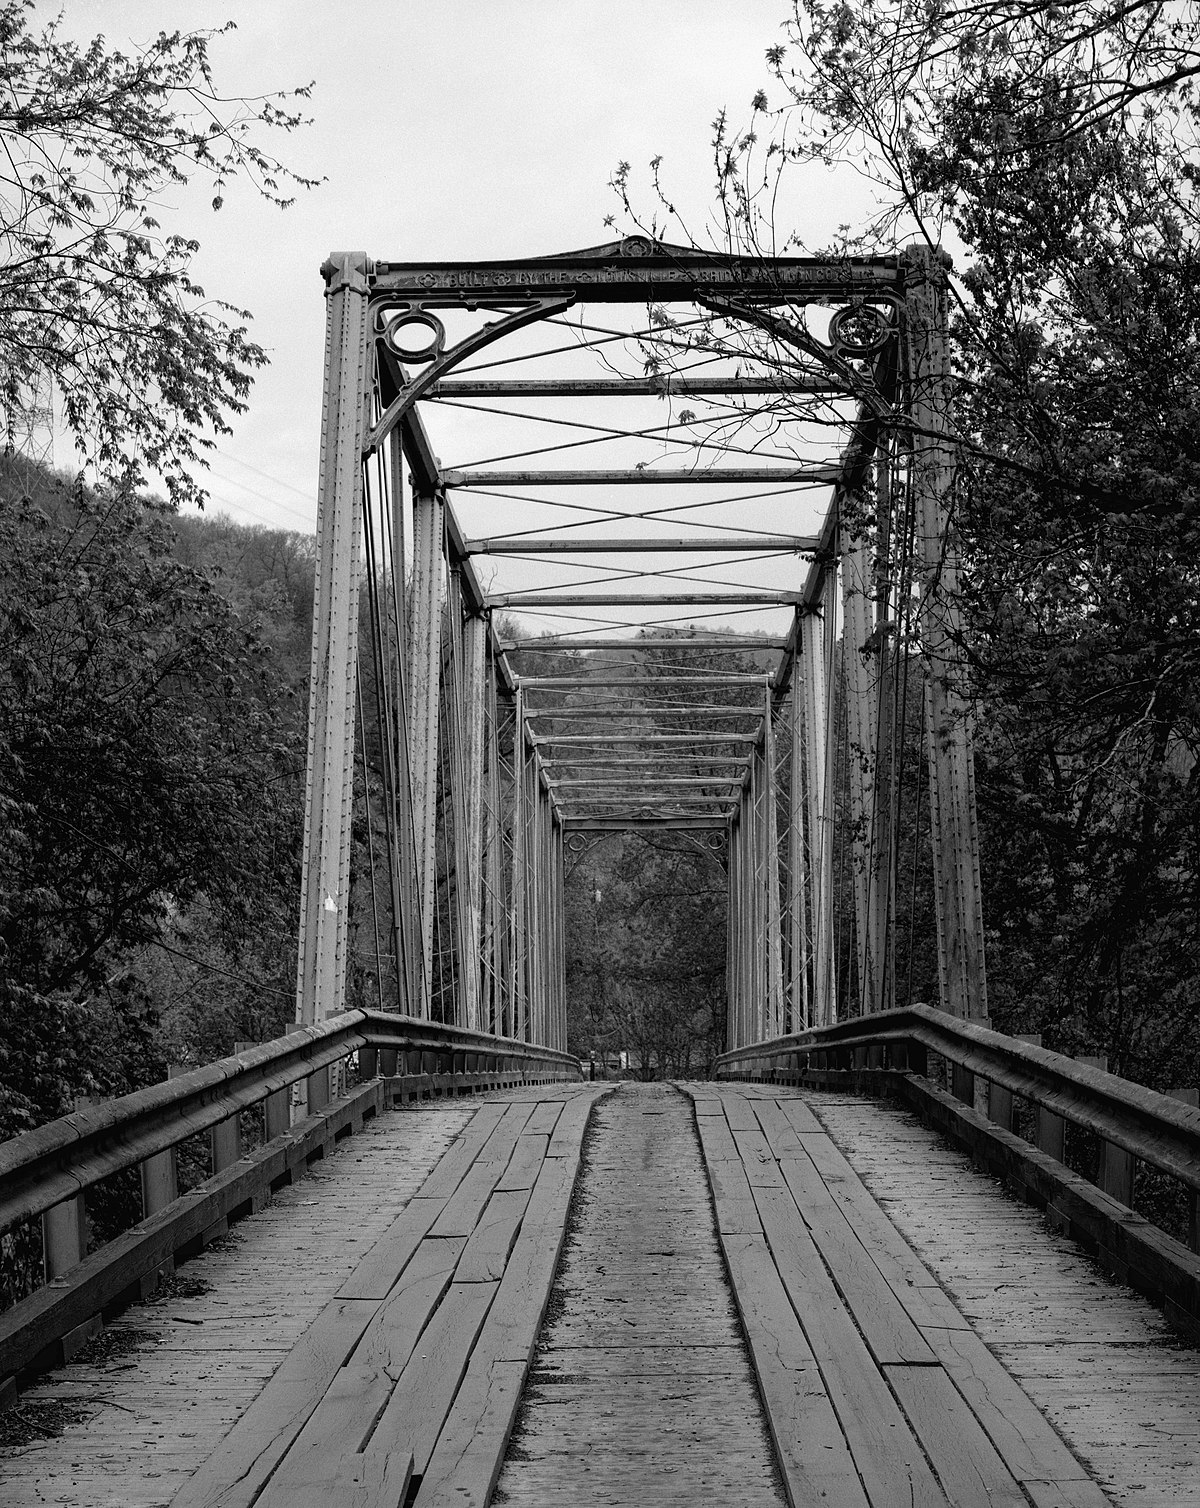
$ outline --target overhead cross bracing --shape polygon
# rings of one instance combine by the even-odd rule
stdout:
[[[381,1006],[559,1047],[565,1044],[562,894],[565,838],[618,830],[723,832],[729,891],[729,1046],[895,1000],[896,827],[906,773],[897,752],[897,722],[925,699],[930,751],[925,810],[932,813],[943,1003],[961,1015],[986,1012],[970,766],[952,594],[955,549],[948,529],[943,272],[936,253],[838,260],[728,258],[636,239],[540,261],[459,265],[372,262],[357,253],[327,263],[329,333],[320,502],[320,547],[299,1018],[313,1021],[339,1007],[349,962],[354,744],[367,851],[356,856],[359,970]]]

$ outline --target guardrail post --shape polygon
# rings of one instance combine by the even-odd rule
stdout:
[[[236,1114],[213,1126],[210,1132],[210,1145],[213,1174],[223,1171],[242,1157],[242,1144],[240,1114]],[[246,1041],[235,1041],[234,1050],[238,1054],[257,1044]]]
[[[42,1218],[43,1262],[46,1283],[58,1277],[80,1263],[86,1254],[86,1224],[83,1192],[43,1213]]]
[[[1105,1193],[1128,1207],[1132,1207],[1135,1164],[1136,1160],[1130,1152],[1102,1139],[1096,1181]],[[1081,1055],[1075,1060],[1084,1065],[1094,1067],[1106,1072],[1108,1068],[1108,1055]]]
[[[330,1080],[329,1067],[327,1066],[306,1077],[307,1095],[307,1111],[310,1116],[318,1113],[326,1108],[330,1100]]]
[[[377,1049],[369,1047],[359,1048],[358,1055],[359,1082],[366,1082],[379,1076],[379,1053]]]
[[[1000,1128],[1011,1133],[1014,1125],[1014,1101],[1012,1092],[1000,1085],[990,1081],[987,1086],[988,1096],[988,1118]]]
[[[1188,1196],[1189,1215],[1188,1222],[1188,1244],[1193,1251],[1200,1252],[1200,1195],[1194,1190],[1185,1190]],[[1186,1105],[1193,1107],[1200,1107],[1200,1089],[1194,1088],[1178,1089],[1167,1091],[1170,1097]]]
[[[143,1217],[147,1218],[165,1208],[178,1197],[178,1162],[177,1149],[173,1147],[146,1158],[139,1166],[142,1201]],[[168,1066],[168,1080],[179,1076],[187,1071],[183,1065],[173,1064]]]

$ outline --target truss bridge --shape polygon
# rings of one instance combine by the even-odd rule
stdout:
[[[958,604],[944,258],[934,250],[832,261],[715,255],[635,237],[574,254],[473,264],[398,263],[339,253],[323,266],[327,318],[305,832],[294,1030],[121,1099],[87,1106],[0,1147],[0,1216],[9,1248],[37,1254],[43,1280],[0,1315],[0,1504],[254,1508],[721,1503],[863,1508],[1088,1508],[1200,1504],[1200,1115],[1195,1096],[1168,1097],[994,1028],[989,1017],[969,698]],[[577,865],[627,837],[701,858],[716,881],[726,960],[722,1041],[707,1075],[666,1081],[653,1058],[614,1078],[575,1052],[565,900]],[[117,1189],[136,1214],[103,1243],[89,1214]]]

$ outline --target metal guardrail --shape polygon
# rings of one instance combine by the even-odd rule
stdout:
[[[0,1234],[61,1204],[101,1180],[214,1127],[274,1094],[365,1048],[435,1054],[447,1073],[483,1073],[486,1063],[544,1065],[554,1076],[581,1075],[579,1060],[567,1054],[511,1039],[497,1038],[425,1020],[370,1011],[352,1011],[119,1098],[89,1106],[0,1144]]]
[[[854,1057],[880,1048],[891,1061],[869,1065],[925,1073],[924,1055],[932,1050],[969,1073],[1025,1099],[1082,1128],[1179,1180],[1193,1191],[1200,1191],[1200,1109],[1057,1053],[919,1004],[907,1008],[848,1020],[834,1026],[764,1042],[722,1055],[717,1061],[716,1077],[793,1076],[807,1068],[845,1072],[869,1066],[865,1060],[855,1063]]]

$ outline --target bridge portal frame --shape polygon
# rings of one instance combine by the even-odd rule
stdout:
[[[439,760],[449,751],[456,884],[459,1024],[565,1047],[562,896],[564,834],[643,829],[728,833],[730,1047],[834,1019],[832,694],[837,612],[854,647],[887,634],[872,602],[877,569],[855,531],[871,478],[883,486],[902,449],[918,520],[929,780],[942,1006],[957,1016],[987,1018],[969,704],[960,660],[956,552],[952,528],[945,259],[925,246],[891,257],[836,260],[728,258],[634,238],[586,252],[529,260],[466,264],[373,262],[362,253],[336,254],[325,263],[327,314],[305,829],[296,1019],[306,1025],[341,1013],[345,1000],[361,570],[366,468],[373,460],[392,488],[391,562],[405,560],[401,475],[407,466],[411,485],[411,586],[392,568],[395,662],[382,670],[391,693],[384,735],[393,821],[391,892],[399,1011],[424,1018],[432,1014]],[[849,443],[838,466],[792,468],[803,481],[833,484],[833,497],[819,535],[786,537],[785,548],[812,556],[801,591],[572,595],[484,592],[472,564],[475,555],[517,550],[519,540],[464,538],[446,501],[450,487],[789,480],[780,468],[724,467],[715,472],[441,470],[416,405],[432,393],[603,395],[652,389],[647,380],[473,382],[450,374],[485,345],[583,303],[687,302],[770,335],[812,358],[795,391],[842,393],[857,405]],[[705,799],[691,805],[596,799],[574,816],[562,807],[548,752],[566,738],[534,733],[509,651],[550,648],[550,641],[501,642],[490,618],[494,608],[604,602],[649,605],[772,602],[794,607],[736,800]],[[854,878],[862,1009],[891,1005],[895,834],[888,830],[893,730],[865,655],[849,652],[848,698],[859,761],[850,796],[860,834]],[[801,332],[786,316],[790,304],[837,304],[827,344]],[[448,347],[439,310],[494,311],[498,316]],[[498,738],[498,701],[509,709],[514,738],[506,787]],[[856,336],[847,318],[865,308],[875,312],[875,335]],[[483,879],[495,873],[509,834],[510,880],[505,889]],[[779,821],[777,773],[789,769],[786,832]],[[698,541],[654,538],[648,550],[696,549]],[[563,538],[536,542],[530,553],[563,553]],[[680,394],[731,384],[681,379]],[[730,633],[701,645],[761,643]],[[768,385],[739,377],[733,385],[754,392]],[[573,647],[623,641],[570,638]]]

